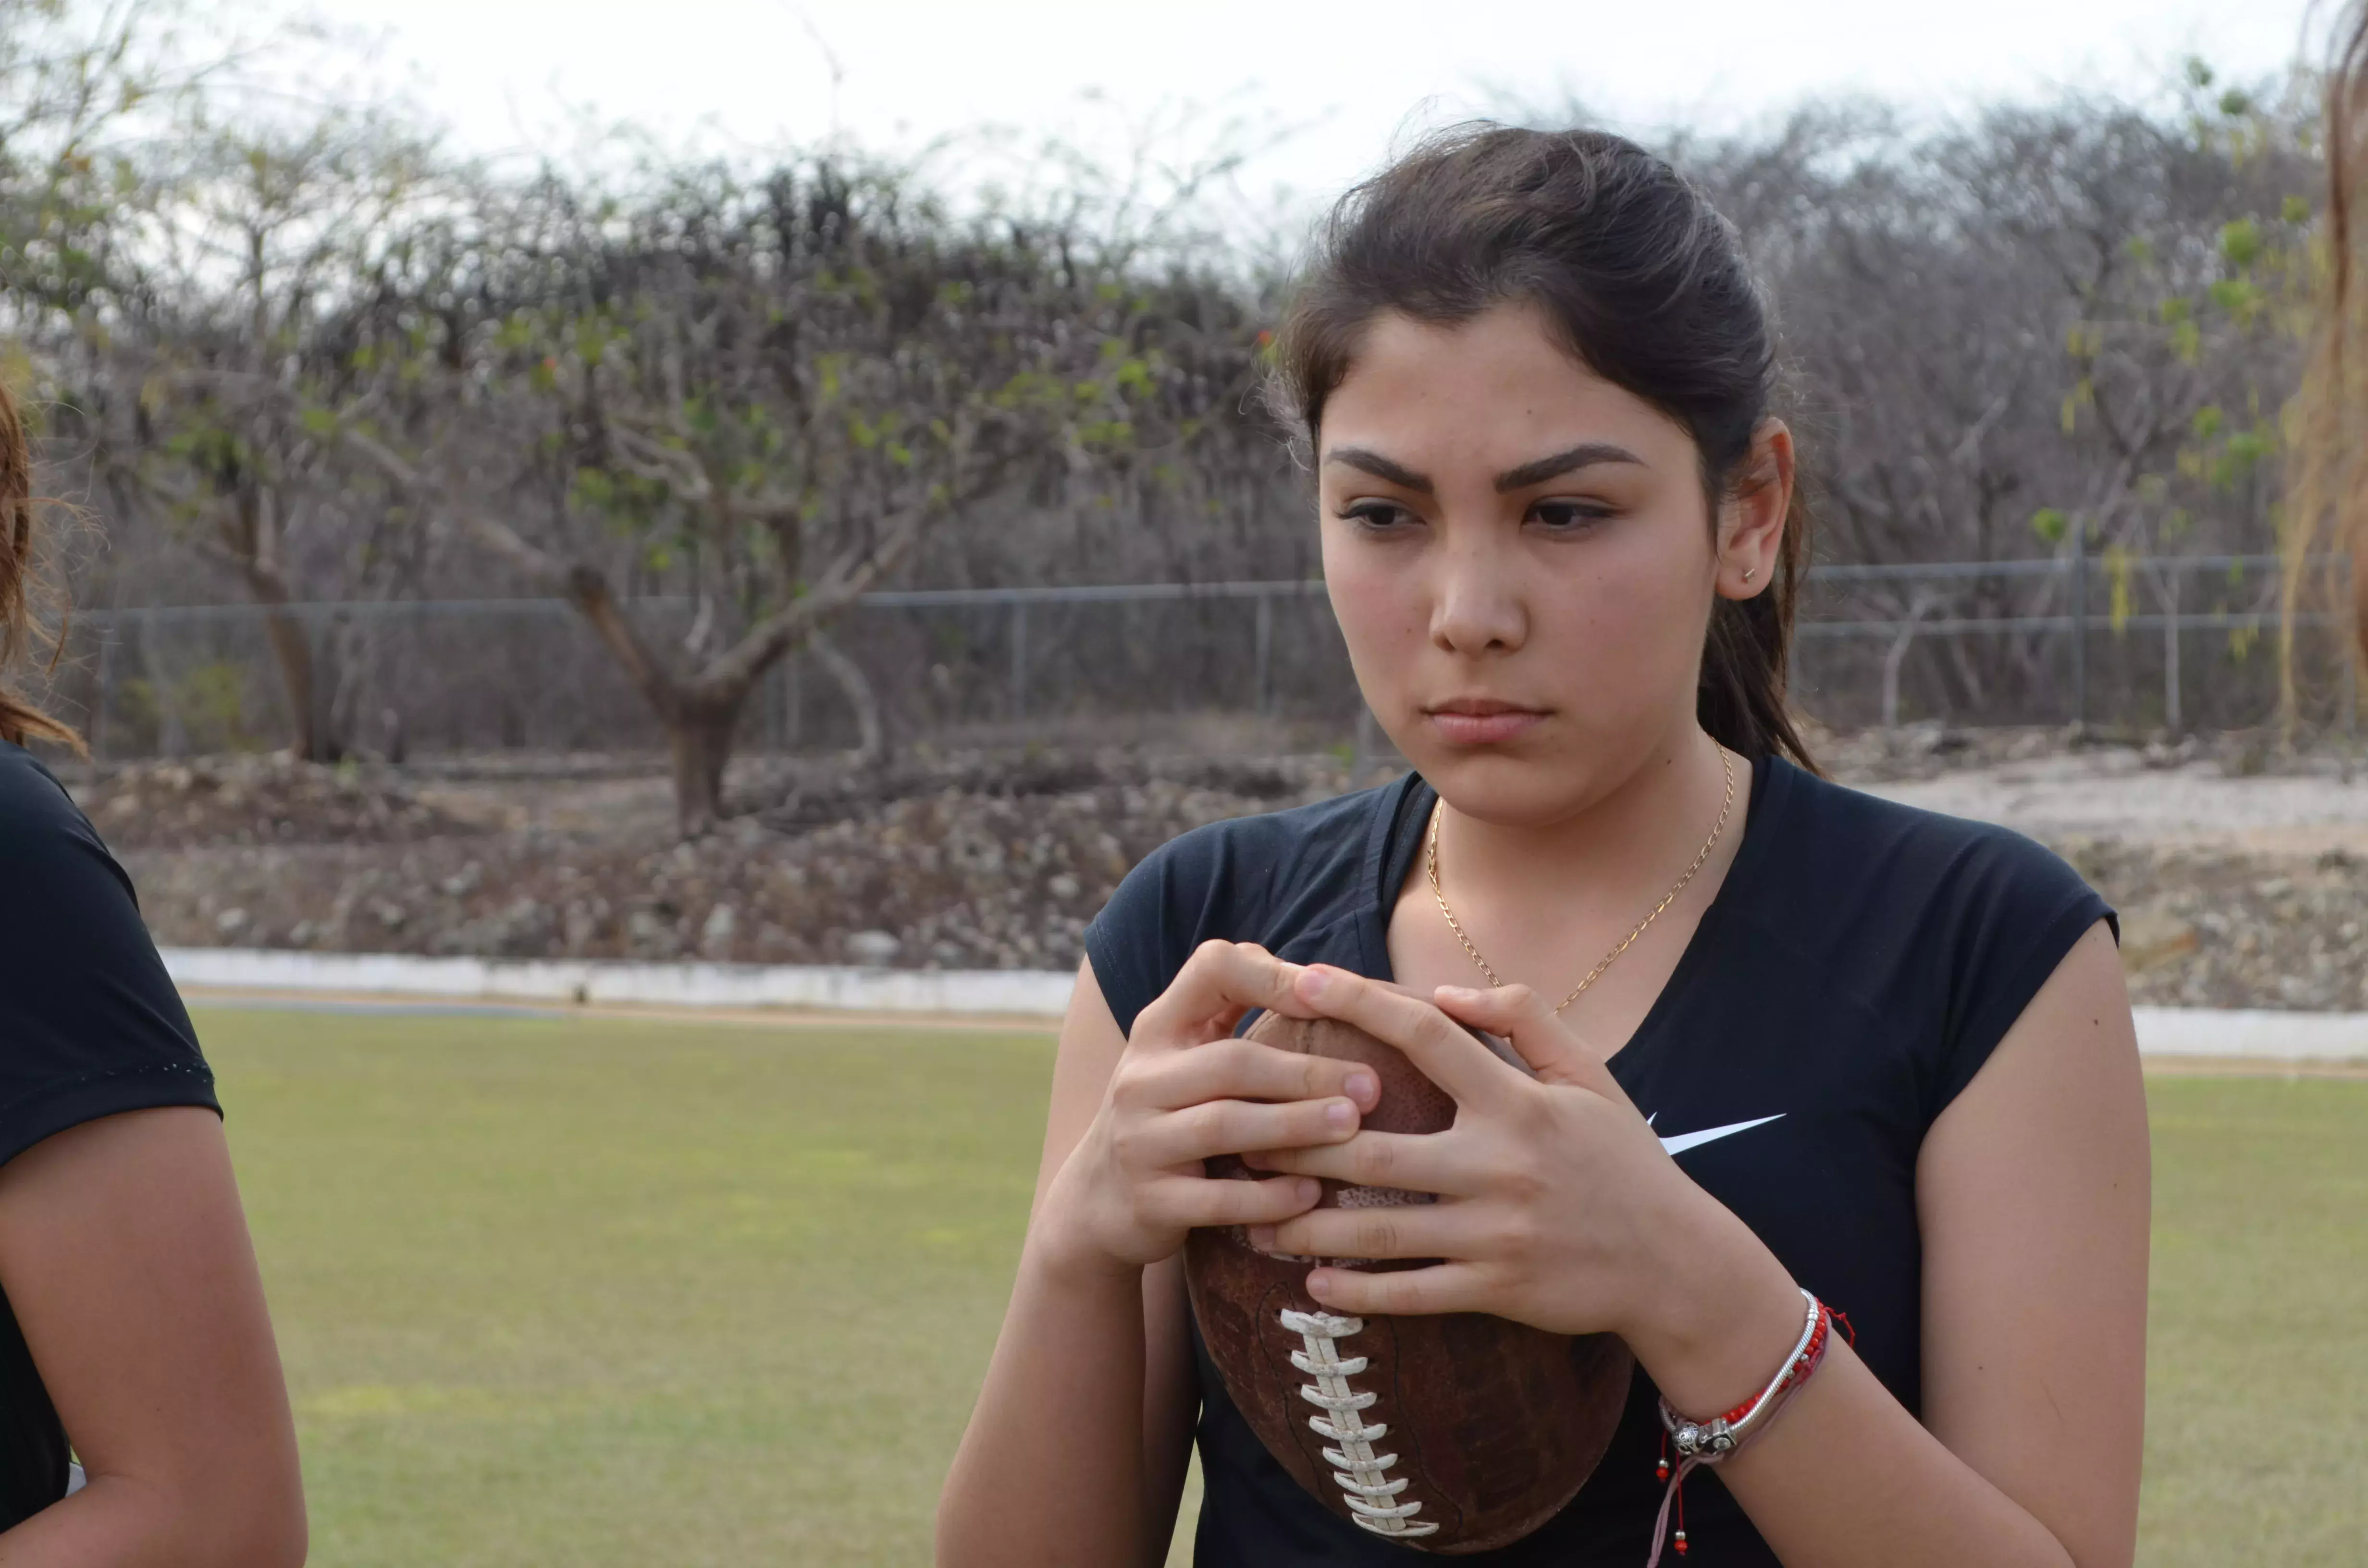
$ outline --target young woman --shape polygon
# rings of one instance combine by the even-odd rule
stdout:
[[[1642,1565],[1656,1546],[1658,1404],[1707,1418],[1761,1391],[1796,1346],[1807,1289],[1856,1326],[1748,1445],[1685,1486],[1691,1563],[2122,1568],[2133,1560],[2141,1439],[2149,1179],[2143,1087],[2108,909],[2061,861],[2008,832],[1889,805],[1816,777],[1785,713],[1782,667],[1803,546],[1791,435],[1769,415],[1774,338],[1733,232],[1666,164],[1613,136],[1475,128],[1422,148],[1347,199],[1277,344],[1284,391],[1311,443],[1327,586],[1367,702],[1417,771],[1378,790],[1188,834],[1134,871],[1094,926],[1058,1054],[1038,1198],[1007,1322],[940,1505],[939,1560],[946,1565],[1158,1562],[1197,1430],[1205,1483],[1198,1561],[1248,1568],[1411,1562],[1302,1493],[1252,1437],[1197,1343],[1176,1256],[1190,1227],[1244,1223],[1269,1251],[1308,1256],[1445,1258],[1406,1272],[1312,1268],[1308,1291],[1341,1314],[1486,1312],[1561,1333],[1617,1332],[1640,1364],[1625,1419],[1591,1481],[1538,1533],[1473,1562]],[[1401,1048],[1459,1102],[1452,1131],[1421,1139],[1359,1132],[1372,1075],[1231,1038],[1252,1008],[1347,1018]],[[1316,1176],[1438,1194],[1431,1207],[1314,1210]],[[1233,1152],[1273,1174],[1258,1182],[1203,1180],[1203,1159]],[[1534,1076],[1495,1058],[1456,1022],[1508,1037]]]
[[[26,1568],[292,1568],[305,1558],[305,1524],[290,1414],[209,1073],[180,1001],[140,919],[129,881],[56,779],[23,746],[29,738],[75,745],[74,735],[0,682],[0,1564]],[[38,526],[25,437],[15,406],[0,390],[0,676],[25,653],[30,635],[26,598]]]

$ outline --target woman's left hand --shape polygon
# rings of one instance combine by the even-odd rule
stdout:
[[[1297,994],[1313,1010],[1354,1025],[1396,1047],[1458,1104],[1453,1127],[1427,1136],[1365,1131],[1335,1146],[1262,1153],[1251,1162],[1260,1168],[1438,1195],[1431,1205],[1316,1210],[1251,1233],[1252,1244],[1269,1251],[1316,1257],[1444,1260],[1426,1267],[1381,1273],[1319,1266],[1308,1277],[1307,1290],[1325,1308],[1349,1314],[1491,1313],[1565,1335],[1611,1331],[1637,1343],[1639,1333],[1668,1323],[1690,1279],[1747,1277],[1774,1261],[1744,1224],[1680,1171],[1601,1061],[1530,989],[1439,987],[1433,1004],[1341,970],[1318,965],[1303,971]],[[1458,1023],[1507,1039],[1535,1077],[1506,1062]]]

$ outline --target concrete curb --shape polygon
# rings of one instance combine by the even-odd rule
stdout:
[[[1056,1018],[1065,1010],[1075,980],[1070,973],[1002,971],[909,971],[835,966],[774,966],[482,960],[381,954],[326,954],[303,951],[169,948],[161,950],[168,972],[177,985],[256,993],[373,994],[427,998],[682,1007],[788,1008],[924,1014],[985,1014]]]
[[[834,966],[771,966],[484,960],[384,954],[328,954],[305,951],[171,948],[162,951],[168,972],[178,985],[252,994],[366,995],[447,1000],[734,1009],[819,1009],[851,1012],[1056,1018],[1065,1010],[1074,983],[1068,972],[997,971],[910,971]],[[2151,1057],[2310,1062],[2368,1062],[2368,1015],[2140,1006],[2134,1010],[2142,1054]]]
[[[2203,1009],[2144,1006],[2134,1008],[2141,1053],[2151,1058],[2212,1058],[2308,1062],[2368,1061],[2368,1013],[2315,1013],[2257,1009]]]

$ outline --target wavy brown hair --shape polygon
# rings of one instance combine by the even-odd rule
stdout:
[[[2354,659],[2368,655],[2368,262],[2359,234],[2363,203],[2368,203],[2368,2],[2351,0],[2338,16],[2325,83],[2327,191],[2315,340],[2294,418],[2288,459],[2288,524],[2284,533],[2286,631],[2286,710],[2292,712],[2294,613],[2310,600],[2332,600],[2352,633]],[[2345,553],[2355,565],[2348,572],[2328,563],[2330,552]]]
[[[57,743],[83,756],[86,749],[75,730],[47,713],[15,684],[18,666],[28,662],[35,645],[45,641],[51,644],[45,668],[53,669],[63,650],[63,634],[49,637],[37,611],[41,581],[43,505],[34,494],[30,446],[17,403],[4,383],[0,385],[0,738],[19,744],[37,739]]]
[[[1334,210],[1275,342],[1275,412],[1315,443],[1326,400],[1347,376],[1372,320],[1387,312],[1441,325],[1465,322],[1503,302],[1540,307],[1573,355],[1592,371],[1671,416],[1694,438],[1713,525],[1779,387],[1776,331],[1734,228],[1666,161],[1622,137],[1594,131],[1546,131],[1479,123],[1440,132],[1349,194]],[[1697,697],[1698,722],[1718,742],[1754,760],[1780,754],[1816,767],[1787,703],[1786,673],[1798,587],[1806,564],[1807,508],[1795,490],[1772,580],[1756,598],[1717,601],[1708,627]]]

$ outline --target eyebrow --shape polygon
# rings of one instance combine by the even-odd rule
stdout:
[[[1500,494],[1521,490],[1582,468],[1608,463],[1643,464],[1643,460],[1628,449],[1611,443],[1584,443],[1497,474],[1493,484]],[[1325,461],[1352,467],[1410,491],[1427,494],[1435,494],[1432,479],[1372,450],[1355,447],[1340,447],[1326,454]]]
[[[1433,483],[1429,476],[1417,472],[1370,449],[1354,447],[1335,448],[1324,460],[1328,463],[1338,463],[1357,469],[1406,489],[1426,494],[1434,494]]]
[[[1643,464],[1642,459],[1626,449],[1610,443],[1583,443],[1563,451],[1506,471],[1496,477],[1495,487],[1500,494],[1518,491],[1580,469],[1608,463]]]

